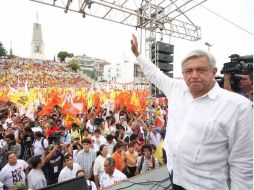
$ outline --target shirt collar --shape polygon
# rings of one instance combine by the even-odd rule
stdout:
[[[111,177],[112,179],[112,177],[116,177],[117,175],[117,171],[116,170],[118,169],[114,169],[114,171]],[[109,177],[110,177],[110,176],[109,175]]]
[[[208,93],[207,92],[208,97],[212,99],[215,99],[219,93],[220,88],[216,80],[214,86]]]
[[[215,99],[219,93],[219,90],[220,88],[216,80],[215,83],[212,89],[206,94],[198,98],[199,99],[207,96],[211,99]],[[187,85],[185,85],[185,89],[184,91],[190,94],[191,98],[192,96]]]

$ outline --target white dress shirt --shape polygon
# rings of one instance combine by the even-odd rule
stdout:
[[[75,178],[76,178],[76,175],[77,171],[81,170],[81,166],[79,164],[75,163],[73,163],[73,166],[72,170],[66,166],[62,169],[60,173],[58,178],[58,182],[60,182]]]
[[[150,61],[146,60],[139,56],[137,59],[146,77],[160,89],[164,92],[168,99],[168,108],[169,110],[166,134],[163,146],[167,154],[167,166],[169,171],[173,170],[173,183],[181,186],[188,190],[212,190],[216,189],[225,190],[237,190],[252,189],[253,179],[253,156],[252,107],[251,102],[244,97],[235,93],[227,91],[219,87],[217,83],[209,92],[201,97],[194,99],[190,93],[187,86],[183,80],[172,79],[165,75]]]
[[[107,174],[104,172],[101,177],[100,180],[100,189],[102,190],[104,188],[114,184],[120,181],[128,179],[127,178],[125,174],[124,174],[120,171],[116,169],[115,168],[113,175],[111,177]]]
[[[148,139],[149,137],[150,144],[153,144],[157,147],[161,140],[161,135],[160,134],[156,132],[157,133],[149,132]]]

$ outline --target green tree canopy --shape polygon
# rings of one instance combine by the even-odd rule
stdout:
[[[59,58],[61,62],[65,61],[65,58],[68,57],[72,57],[75,55],[73,53],[69,53],[66,51],[60,51],[57,56]]]
[[[7,54],[7,52],[5,48],[4,48],[2,43],[0,41],[0,58],[2,56],[6,56]]]
[[[68,66],[70,68],[74,71],[78,71],[76,70],[80,69],[80,66],[77,60],[71,60]]]
[[[92,79],[95,79],[96,78],[95,73],[94,71],[90,70],[83,70],[84,75],[85,74]]]

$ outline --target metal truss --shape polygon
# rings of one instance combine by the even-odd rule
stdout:
[[[145,33],[145,50],[146,56],[152,57],[151,55],[153,51],[157,52],[155,47],[152,51],[152,45],[157,42],[167,38],[170,44],[170,38],[173,37],[191,41],[196,41],[201,39],[201,31],[200,27],[196,26],[186,14],[189,11],[207,0],[29,0],[36,2],[56,7],[63,9],[65,13],[72,11],[82,14],[83,17],[90,16],[114,22],[141,29],[141,36],[143,30]],[[156,88],[150,99],[156,98],[158,93],[161,93]],[[149,113],[152,123],[154,114],[150,109]],[[154,64],[158,66],[157,56],[155,56]],[[160,39],[158,40],[158,35],[160,35]],[[153,88],[151,84],[151,89]]]
[[[186,12],[194,8],[207,0],[136,0],[29,0],[36,2],[64,9],[64,12],[73,11],[78,13],[82,13],[83,17],[90,16],[114,22],[142,29],[149,31],[154,31],[161,34],[186,40],[192,41],[196,41],[201,38],[200,27],[196,26],[186,14]]]

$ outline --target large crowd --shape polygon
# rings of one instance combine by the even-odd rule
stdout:
[[[82,87],[87,85],[87,80],[83,79],[81,75],[76,72],[71,71],[71,69],[67,67],[67,63],[61,63],[53,61],[39,61],[28,59],[17,58],[15,59],[0,59],[0,87],[7,86],[14,88],[18,86],[21,88],[25,86],[26,80],[30,88],[35,87],[45,88],[52,87]]]
[[[119,92],[118,96],[114,94],[115,106],[111,108],[102,105],[102,99],[95,93],[93,98],[88,97],[86,109],[80,109],[78,114],[72,115],[70,110],[66,113],[66,107],[63,103],[65,93],[55,92],[55,96],[51,91],[45,97],[50,97],[34,105],[32,114],[27,114],[29,107],[26,112],[21,112],[19,101],[15,101],[10,97],[21,92],[14,92],[9,90],[0,94],[0,188],[7,189],[38,189],[78,177],[84,176],[92,190],[99,190],[136,175],[142,174],[159,166],[165,164],[162,145],[165,132],[167,108],[165,101],[155,101],[151,107],[146,107],[144,98],[138,98],[139,93],[144,97],[148,95],[137,91],[134,99],[131,91]],[[78,87],[86,84],[85,80],[73,77],[66,67],[60,64],[46,61],[42,63],[37,63],[32,60],[26,59],[9,60],[1,60],[0,67],[0,86],[8,86],[17,89],[17,81],[19,81],[20,88],[24,88],[26,81],[30,84],[29,88],[40,87],[47,89],[64,85],[64,87]],[[154,117],[159,110],[163,122],[155,122]],[[25,96],[32,96],[35,103],[38,96],[31,94]],[[134,103],[140,99],[138,111]],[[89,103],[88,99],[93,99],[93,103]],[[51,111],[45,109],[51,106]],[[107,93],[107,97],[112,96]]]
[[[164,126],[156,126],[152,123],[144,122],[142,115],[138,116],[134,114],[127,113],[125,109],[119,110],[108,114],[106,109],[101,110],[96,117],[94,106],[85,113],[79,113],[75,119],[79,122],[73,122],[70,126],[66,126],[64,120],[65,116],[59,106],[55,106],[52,114],[36,117],[34,121],[24,116],[20,116],[15,105],[9,102],[5,103],[1,101],[0,120],[0,147],[1,157],[0,165],[1,169],[0,176],[0,180],[6,189],[15,189],[18,182],[27,182],[28,189],[37,189],[60,182],[74,178],[81,172],[86,176],[88,183],[92,185],[92,189],[101,189],[113,184],[113,181],[120,181],[148,171],[164,163],[162,149],[160,149],[164,134]],[[108,163],[113,169],[115,180],[113,180],[109,177],[110,169],[104,165]]]

